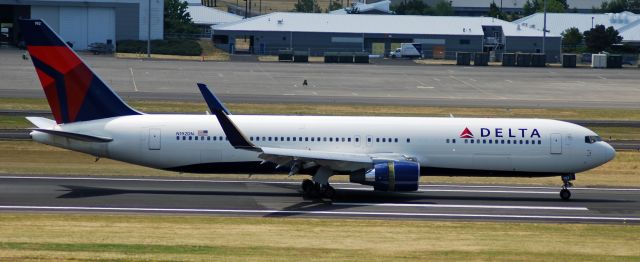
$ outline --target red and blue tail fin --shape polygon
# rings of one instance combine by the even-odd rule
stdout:
[[[141,113],[131,108],[85,64],[69,46],[42,20],[36,19],[32,20],[20,20],[19,24],[28,50],[54,116],[57,123],[69,123],[129,115],[137,115]]]

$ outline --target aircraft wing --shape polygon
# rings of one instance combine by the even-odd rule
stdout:
[[[280,166],[293,166],[297,164],[301,164],[307,166],[312,166],[316,165],[329,167],[335,170],[347,170],[351,171],[371,167],[375,160],[407,160],[408,158],[402,155],[396,154],[373,155],[367,154],[337,152],[321,151],[285,148],[259,147],[253,144],[229,118],[229,112],[207,87],[206,85],[199,83],[198,86],[211,111],[218,119],[229,141],[234,148],[259,152],[259,157],[264,160],[275,163]]]

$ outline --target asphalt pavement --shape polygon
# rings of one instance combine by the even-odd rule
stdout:
[[[436,106],[461,106],[523,107],[640,108],[640,75],[638,69],[543,68],[451,66],[439,65],[414,65],[409,61],[405,66],[393,64],[344,64],[256,62],[211,62],[142,60],[138,59],[118,59],[106,56],[82,55],[83,59],[110,85],[126,99],[177,100],[202,101],[196,86],[197,81],[205,83],[214,89],[224,102],[283,103],[312,103],[371,104]],[[31,61],[22,60],[20,51],[0,49],[0,97],[44,97]],[[309,85],[302,85],[306,79]]]
[[[547,187],[504,185],[442,185],[422,184],[418,192],[404,193],[374,192],[370,187],[347,183],[334,183],[337,193],[336,199],[304,199],[299,190],[299,182],[281,181],[182,179],[150,178],[137,178],[49,177],[0,176],[0,212],[27,211],[31,212],[108,213],[140,213],[221,215],[274,217],[321,217],[399,219],[442,219],[446,220],[521,221],[581,223],[640,223],[640,188],[573,188],[571,201],[561,201],[558,196],[559,188]]]

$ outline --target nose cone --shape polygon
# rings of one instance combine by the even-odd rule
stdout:
[[[614,148],[612,146],[605,142],[601,142],[602,146],[602,149],[599,151],[601,151],[603,164],[608,162],[614,159],[616,152]]]

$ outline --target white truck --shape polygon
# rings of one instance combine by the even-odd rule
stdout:
[[[390,51],[390,56],[393,58],[412,58],[421,57],[422,55],[422,45],[418,43],[401,43],[401,46],[394,51]]]

